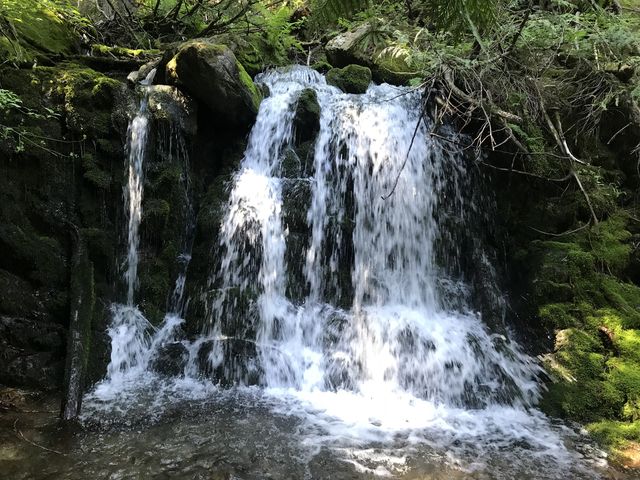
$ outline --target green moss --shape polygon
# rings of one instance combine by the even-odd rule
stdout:
[[[42,53],[49,54],[70,54],[75,51],[78,40],[78,29],[88,26],[88,23],[71,4],[64,4],[50,0],[3,0],[0,6],[0,19],[10,25],[10,31],[14,31],[18,38],[6,39],[0,46],[0,50],[4,50],[9,54],[8,59],[16,61],[31,61],[35,55]]]
[[[85,170],[84,178],[95,186],[101,189],[108,189],[111,184],[111,175],[98,167],[94,160],[92,155],[86,153],[82,158],[82,163]]]
[[[171,207],[167,201],[160,199],[150,199],[145,202],[143,210],[144,214],[145,220],[152,218],[156,221],[164,221],[168,218],[171,211]]]
[[[326,73],[334,67],[328,62],[326,61],[319,61],[312,64],[311,68],[319,72],[324,74]]]
[[[93,44],[91,47],[92,54],[96,56],[116,57],[128,59],[141,60],[146,60],[162,54],[162,50],[152,49],[147,50],[143,49],[134,49],[118,46],[109,46],[101,44]]]
[[[370,68],[352,64],[341,69],[337,68],[331,69],[326,75],[326,80],[328,84],[335,86],[347,93],[360,94],[365,93],[372,79],[372,74]]]
[[[239,78],[242,83],[247,89],[250,93],[253,104],[256,110],[257,111],[262,100],[262,95],[249,75],[241,63],[238,60],[236,63],[239,73]]]
[[[51,86],[52,92],[61,97],[65,114],[65,118],[68,128],[77,133],[102,138],[108,137],[111,126],[111,112],[117,92],[121,87],[122,83],[91,69],[68,63],[62,64],[60,68],[52,69],[53,79]]]

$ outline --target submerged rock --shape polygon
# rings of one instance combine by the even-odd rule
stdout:
[[[332,68],[326,75],[326,79],[328,84],[335,86],[339,88],[346,93],[359,94],[365,93],[372,79],[372,74],[370,68],[352,64],[341,69],[339,68]]]
[[[176,54],[168,63],[166,67],[166,77],[167,83],[182,87],[196,99],[206,105],[217,118],[217,122],[224,125],[246,126],[252,123],[255,119],[261,99],[261,95],[242,65],[237,60],[232,51],[224,45],[211,44],[205,41],[191,41],[179,48]]]

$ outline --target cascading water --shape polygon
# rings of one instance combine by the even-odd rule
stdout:
[[[387,85],[371,86],[365,95],[347,95],[326,84],[324,77],[309,68],[297,67],[264,74],[255,79],[269,87],[270,95],[263,101],[242,162],[233,179],[227,210],[220,226],[217,269],[211,275],[207,292],[209,300],[206,328],[198,339],[182,341],[186,358],[182,373],[169,382],[165,377],[151,389],[153,410],[157,413],[162,389],[169,393],[166,402],[176,402],[176,395],[201,401],[225,396],[207,378],[224,383],[260,385],[259,394],[249,388],[248,398],[268,403],[270,411],[301,419],[296,431],[312,457],[329,447],[360,471],[384,475],[402,470],[418,444],[461,470],[475,470],[481,463],[509,475],[524,472],[532,478],[556,478],[558,464],[573,468],[577,458],[562,444],[569,430],[553,426],[534,406],[539,394],[538,365],[502,333],[492,333],[469,300],[473,295],[458,268],[463,253],[451,225],[464,232],[488,206],[473,202],[470,161],[457,145],[461,139],[445,129],[431,136],[434,125],[422,115],[420,94]],[[146,367],[162,345],[175,337],[181,318],[168,314],[162,327],[150,337],[147,323],[133,305],[136,241],[139,206],[131,206],[142,194],[129,194],[129,293],[126,320],[111,327],[112,355],[107,379],[87,398],[89,417],[103,404],[150,383],[156,375]],[[315,91],[321,110],[319,134],[309,158],[294,158],[302,167],[296,176],[285,175],[285,161],[295,143],[294,123],[298,98],[307,88]],[[302,232],[292,233],[291,209],[307,212]],[[292,191],[307,204],[291,204]],[[182,299],[183,276],[175,286]],[[480,252],[481,264],[490,258]]]
[[[435,214],[442,202],[463,218],[466,206],[462,189],[465,155],[431,139],[427,122],[420,120],[420,97],[385,85],[370,88],[367,94],[358,96],[345,95],[325,84],[322,76],[308,69],[294,69],[286,73],[268,73],[259,79],[270,87],[271,96],[264,101],[240,170],[235,178],[228,211],[221,229],[221,245],[225,253],[219,271],[221,291],[257,292],[256,341],[263,384],[268,387],[294,388],[301,391],[352,390],[378,395],[387,392],[409,392],[421,398],[457,405],[486,405],[498,402],[530,405],[537,396],[535,364],[500,335],[490,335],[479,317],[468,309],[454,312],[438,290],[439,280],[447,280],[446,270],[437,265],[434,245],[441,232]],[[318,97],[322,113],[311,176],[292,181],[309,184],[312,198],[307,217],[310,233],[304,271],[310,294],[301,302],[292,302],[286,295],[287,266],[285,260],[288,230],[283,221],[283,185],[292,179],[280,178],[282,155],[293,139],[293,118],[298,97],[304,88],[312,88]],[[234,317],[238,313],[220,308],[228,299],[223,292],[213,305],[214,336],[227,316]],[[337,308],[345,293],[335,280],[350,271],[353,295],[351,309]],[[454,195],[445,198],[445,184]],[[220,353],[211,359],[223,361]],[[352,237],[347,248],[343,240]]]

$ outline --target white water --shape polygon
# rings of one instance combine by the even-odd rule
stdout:
[[[234,178],[227,211],[220,229],[221,262],[209,285],[215,294],[210,302],[207,328],[195,342],[182,341],[188,356],[182,377],[162,382],[169,398],[217,395],[202,377],[202,348],[210,343],[204,359],[211,371],[224,366],[224,374],[240,385],[255,373],[273,411],[301,417],[303,443],[315,452],[324,447],[333,448],[361,471],[383,475],[403,470],[409,446],[426,445],[444,452],[454,466],[473,471],[490,460],[476,457],[525,446],[519,462],[533,462],[527,469],[536,472],[538,460],[555,468],[577,462],[577,457],[564,446],[566,431],[551,424],[534,406],[539,396],[538,364],[501,333],[492,333],[467,300],[471,293],[460,278],[453,278],[438,257],[438,242],[455,242],[457,238],[440,223],[438,212],[447,211],[460,226],[473,223],[475,214],[487,206],[469,204],[468,160],[453,143],[434,141],[429,120],[421,119],[420,95],[386,85],[371,86],[365,95],[346,95],[327,85],[322,76],[304,67],[269,73],[257,78],[270,88],[270,96],[263,101],[241,165]],[[301,302],[286,297],[288,229],[283,219],[283,186],[287,180],[280,178],[282,154],[293,143],[293,120],[298,96],[305,87],[316,91],[322,111],[311,176],[295,180],[311,184],[308,247],[302,261],[308,294]],[[116,400],[155,381],[148,367],[159,346],[174,340],[181,320],[171,315],[156,333],[131,305],[114,312],[111,361],[107,378],[88,399],[90,404]],[[255,358],[233,358],[225,347],[227,340],[239,340],[255,346]],[[248,316],[238,295],[255,298]],[[446,245],[447,251],[461,254],[456,245]],[[540,478],[555,478],[555,470]]]

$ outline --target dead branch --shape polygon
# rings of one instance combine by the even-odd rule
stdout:
[[[578,232],[587,228],[591,225],[590,221],[584,225],[573,230],[568,231],[557,234],[540,230],[530,226],[527,227],[533,230],[538,233],[549,236],[556,237],[561,237],[570,235]]]
[[[18,419],[16,419],[13,426],[13,429],[17,437],[29,444],[45,451],[51,452],[59,455],[66,456],[66,454],[57,450],[51,449],[38,444],[26,438],[22,432],[17,427]]]
[[[483,106],[482,102],[470,96],[456,86],[452,76],[451,68],[445,67],[443,71],[443,77],[449,89],[454,92],[454,94],[464,101],[477,108],[482,108]],[[491,108],[491,112],[507,121],[520,124],[523,123],[523,119],[519,116],[497,108]]]

